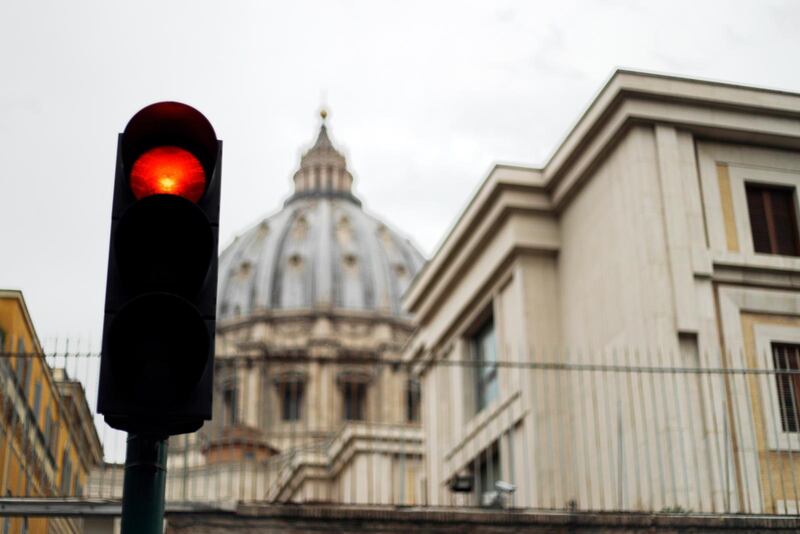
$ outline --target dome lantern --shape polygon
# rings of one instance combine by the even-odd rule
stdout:
[[[321,122],[320,129],[314,144],[301,158],[300,167],[294,175],[294,193],[287,203],[297,198],[312,196],[334,196],[352,199],[357,202],[351,191],[353,178],[347,168],[346,158],[334,146],[329,137],[326,124],[329,113],[323,108],[320,112]]]

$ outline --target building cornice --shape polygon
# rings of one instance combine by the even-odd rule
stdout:
[[[463,254],[465,248],[479,236],[486,238],[487,232],[496,228],[508,214],[508,210],[515,204],[517,209],[533,212],[551,213],[552,207],[548,194],[541,181],[541,171],[530,168],[498,164],[491,171],[458,219],[435,254],[422,268],[404,295],[403,302],[404,308],[415,315],[418,310],[418,305],[424,293],[439,276],[445,265],[452,263],[456,257]],[[513,202],[515,197],[518,201],[522,196],[526,202]],[[516,197],[512,193],[520,193]]]
[[[795,119],[800,118],[800,94],[727,83],[701,80],[668,75],[646,73],[627,70],[617,70],[611,77],[554,152],[542,169],[547,186],[552,189],[572,160],[598,133],[624,101],[634,99],[675,104],[699,104],[711,108]]]
[[[20,290],[0,289],[0,299],[6,299],[15,300],[18,304],[25,322],[26,327],[34,344],[30,351],[37,354],[44,354],[39,339],[28,310],[26,302],[22,293]]]
[[[410,317],[400,317],[396,315],[373,310],[330,308],[315,307],[317,308],[299,308],[293,309],[271,308],[261,308],[248,315],[227,319],[219,319],[217,323],[219,332],[226,333],[264,323],[275,324],[275,325],[302,322],[312,322],[320,320],[340,321],[374,325],[387,325],[407,331],[413,330],[413,325]]]
[[[551,156],[546,165],[540,168],[519,166],[497,165],[491,170],[431,259],[406,292],[402,305],[420,321],[419,309],[430,307],[429,300],[438,298],[445,273],[452,271],[451,263],[464,256],[463,250],[485,222],[484,218],[503,197],[502,192],[515,189],[539,194],[548,201],[546,209],[558,216],[596,168],[631,127],[638,124],[666,123],[692,132],[698,138],[711,138],[722,141],[754,143],[787,148],[800,148],[800,94],[731,84],[622,70],[614,73]]]

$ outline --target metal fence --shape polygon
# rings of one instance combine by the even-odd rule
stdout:
[[[768,356],[775,366],[766,369],[675,365],[680,360],[654,351],[623,351],[608,354],[561,353],[561,362],[522,363],[498,362],[498,386],[491,405],[478,410],[467,394],[464,404],[435,416],[429,399],[423,400],[426,475],[434,480],[428,484],[427,504],[454,506],[499,506],[554,510],[732,514],[797,514],[800,501],[800,370],[800,355],[781,348]],[[479,365],[464,361],[440,362],[431,368],[424,392],[437,391],[443,399],[458,399],[473,381]],[[718,354],[717,361],[733,360]]]
[[[348,358],[324,358],[217,355],[215,366],[214,419],[197,432],[169,439],[167,498],[169,506],[229,507],[238,502],[313,503],[438,507],[443,506],[557,510],[729,514],[797,514],[800,502],[800,353],[791,346],[774,346],[764,368],[689,365],[680,357],[645,351],[530,354],[526,362],[439,361],[421,366],[358,355]],[[10,519],[9,514],[31,513],[42,499],[77,505],[121,498],[125,435],[108,427],[95,412],[99,357],[94,353],[64,352],[47,356],[11,353],[0,359],[2,385],[0,443],[1,521],[12,521],[9,532],[22,531],[22,518]],[[26,375],[34,367],[21,361],[47,362],[50,375],[39,374],[41,381],[51,380],[61,395],[45,416],[43,394]],[[722,354],[702,361],[747,361],[745,357]],[[92,447],[95,427],[103,456],[79,449]],[[58,531],[77,531],[73,524]]]

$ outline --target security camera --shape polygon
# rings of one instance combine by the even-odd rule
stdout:
[[[495,488],[500,492],[508,494],[516,492],[516,485],[501,480],[495,482]]]

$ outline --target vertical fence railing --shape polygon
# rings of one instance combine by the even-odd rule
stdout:
[[[697,361],[744,361],[742,356],[691,357],[631,349],[603,353],[554,351],[496,364],[497,384],[472,379],[487,363],[445,360],[415,370],[405,362],[358,355],[347,358],[310,358],[299,355],[217,355],[215,367],[214,418],[198,432],[169,439],[167,502],[219,504],[240,502],[315,503],[409,506],[477,506],[582,511],[628,511],[731,514],[797,514],[800,503],[800,356],[786,348],[764,356],[770,368],[739,368],[697,365]],[[0,358],[0,479],[7,498],[120,498],[125,435],[109,428],[95,412],[99,355],[66,350],[46,355],[6,351]],[[89,453],[93,445],[102,445],[102,456]],[[58,392],[60,401],[52,400],[44,390]],[[92,442],[91,423],[96,424],[97,443]]]
[[[423,424],[424,439],[433,442],[434,457],[425,458],[429,479],[452,489],[451,495],[433,499],[432,505],[473,504],[526,508],[595,511],[638,511],[676,513],[797,514],[800,491],[800,420],[800,357],[776,355],[774,368],[701,367],[657,351],[624,350],[607,355],[559,353],[559,363],[501,363],[502,372],[526,377],[520,383],[531,389],[525,395],[511,387],[486,406],[468,406],[475,395],[463,394],[466,409],[452,425]],[[458,368],[479,365],[473,362],[444,360],[433,365],[438,368]],[[443,405],[438,413],[427,416],[438,423],[450,410]],[[474,497],[460,500],[452,495],[462,490]],[[704,361],[745,361],[717,356]],[[441,494],[439,487],[429,487],[432,495]],[[441,380],[428,382],[442,389]],[[515,407],[524,397],[529,404]]]

